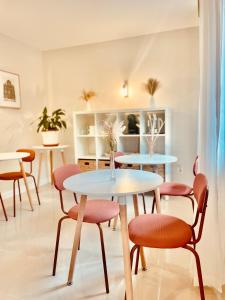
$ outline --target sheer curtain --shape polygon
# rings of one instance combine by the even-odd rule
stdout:
[[[201,171],[207,175],[209,186],[209,199],[202,241],[199,245],[199,251],[202,266],[204,285],[214,287],[221,292],[222,286],[225,282],[225,0],[200,0],[200,92],[199,113],[198,152],[200,159],[199,166]]]

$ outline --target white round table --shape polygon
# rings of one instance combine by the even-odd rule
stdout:
[[[45,152],[49,152],[49,158],[50,170],[50,174],[51,184],[53,184],[53,152],[56,151],[60,151],[62,159],[63,164],[66,164],[64,153],[64,150],[70,146],[68,145],[49,146],[38,145],[36,146],[32,146],[33,149],[37,151],[39,151],[39,163],[38,172],[37,185],[38,189],[39,187],[41,172],[42,163],[43,153]]]
[[[26,171],[25,173],[24,168],[22,158],[29,156],[29,153],[25,152],[3,152],[5,153],[0,153],[0,161],[17,160],[19,163],[21,171],[23,175],[24,182],[28,197],[31,209],[32,211],[33,209],[32,200],[28,185],[26,175]]]
[[[126,197],[128,195],[133,195],[133,200],[136,217],[139,214],[138,209],[138,194],[154,190],[157,204],[157,212],[160,212],[160,199],[159,188],[158,188],[163,181],[162,177],[154,173],[139,170],[123,169],[115,169],[115,179],[111,179],[111,170],[107,169],[99,170],[86,172],[75,175],[68,178],[64,181],[64,187],[74,193],[82,194],[80,202],[75,234],[68,278],[68,285],[72,284],[73,275],[80,237],[81,230],[87,197],[88,196],[102,196],[100,197],[118,196],[120,211],[121,229],[123,248],[124,268],[125,276],[126,294],[127,300],[133,300],[133,295],[132,281],[131,274],[130,257],[129,240],[128,233]],[[143,249],[141,251],[142,266],[145,268],[146,266]]]
[[[142,165],[157,165],[164,164],[173,163],[177,161],[177,157],[169,155],[163,154],[158,154],[156,153],[152,155],[148,154],[137,154],[123,155],[116,157],[115,156],[115,161],[119,163],[126,164],[131,164],[144,166]]]

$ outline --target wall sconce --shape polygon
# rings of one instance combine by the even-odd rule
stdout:
[[[126,98],[129,96],[128,89],[128,82],[126,79],[123,83],[122,88],[122,95],[125,99]]]

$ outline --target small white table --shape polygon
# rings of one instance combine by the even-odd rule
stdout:
[[[136,217],[139,214],[138,209],[138,194],[154,190],[155,192],[157,212],[160,212],[160,199],[159,188],[158,188],[163,181],[162,177],[153,173],[139,170],[121,169],[115,169],[115,179],[111,179],[111,170],[104,169],[106,170],[99,170],[86,172],[75,175],[68,178],[64,181],[64,187],[72,192],[81,194],[81,197],[74,239],[67,285],[72,285],[73,275],[80,237],[81,230],[83,219],[87,198],[87,196],[109,197],[110,196],[118,197],[120,211],[121,227],[122,240],[123,248],[124,268],[126,292],[126,300],[133,300],[133,293],[131,272],[130,259],[129,239],[128,234],[127,211],[127,201],[126,196],[132,194]],[[145,262],[143,249],[141,249],[141,254],[142,266],[145,267]]]
[[[173,163],[177,161],[177,157],[169,155],[163,154],[156,154],[156,153],[152,155],[148,154],[136,154],[124,155],[116,157],[115,156],[115,161],[119,163],[126,164],[130,164],[139,165],[142,167],[145,165],[156,165]]]
[[[32,211],[33,211],[33,207],[32,200],[28,185],[27,180],[26,173],[24,169],[22,158],[29,156],[29,153],[25,152],[6,152],[4,153],[0,153],[0,161],[16,160],[19,162],[21,173],[22,171],[25,186],[28,197],[28,198],[30,205]]]
[[[68,145],[49,146],[45,146],[41,145],[39,146],[33,146],[32,148],[39,152],[39,165],[38,170],[37,187],[39,188],[40,179],[43,155],[44,152],[49,152],[50,171],[50,174],[51,184],[53,184],[53,151],[60,151],[62,159],[63,164],[66,164],[64,153],[64,150],[70,146]]]

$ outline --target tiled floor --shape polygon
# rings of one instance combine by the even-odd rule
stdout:
[[[29,211],[28,201],[25,194],[21,205],[17,200],[17,217],[13,219],[12,214],[11,198],[5,200],[8,213],[10,217],[8,222],[4,222],[2,212],[0,218],[0,300],[67,300],[80,299],[109,300],[124,299],[124,287],[123,274],[122,251],[119,228],[113,232],[106,224],[103,226],[105,238],[110,288],[110,295],[105,294],[103,273],[101,261],[100,247],[97,226],[84,224],[82,235],[81,248],[79,252],[73,285],[69,287],[66,284],[75,221],[68,221],[64,223],[61,239],[57,273],[55,277],[51,276],[56,229],[57,221],[61,215],[59,204],[58,194],[49,186],[41,187],[40,193],[42,204],[39,208],[33,193],[33,200],[35,204],[35,212]],[[133,276],[135,299],[170,300],[178,299],[191,300],[199,299],[198,289],[193,287],[191,277],[189,272],[191,263],[191,255],[184,250],[153,250],[146,251],[149,268],[146,272],[139,272],[138,276]],[[165,213],[178,214],[187,220],[191,218],[191,208],[189,202],[182,199],[171,199],[162,201],[162,208]],[[224,295],[218,295],[214,290],[206,288],[206,299],[225,299]],[[68,193],[66,199],[69,207],[72,203],[72,197]],[[133,215],[132,204],[129,208],[129,217]],[[152,200],[148,199],[148,210]]]

